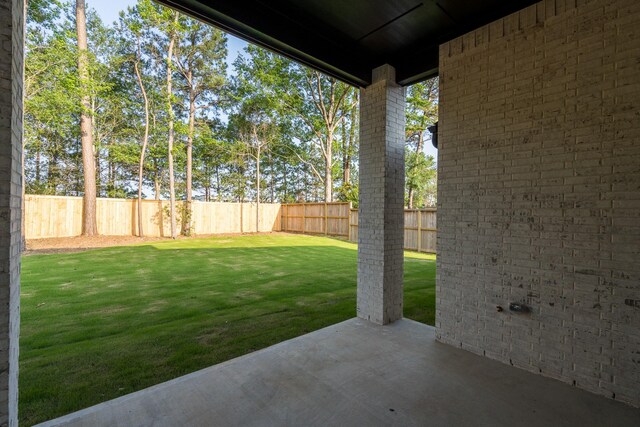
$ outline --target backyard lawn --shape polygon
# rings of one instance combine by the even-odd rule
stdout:
[[[357,245],[329,238],[287,234],[266,234],[153,242],[142,245],[106,248],[74,253],[26,256],[22,262],[19,415],[21,424],[30,425],[144,388],[355,316]],[[434,324],[435,304],[435,256],[407,252],[405,256],[405,317],[429,324]]]

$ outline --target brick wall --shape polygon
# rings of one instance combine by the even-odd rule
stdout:
[[[25,4],[23,0],[0,0],[0,308],[0,388],[0,425],[17,425],[17,418],[19,307],[19,291],[21,232],[22,164],[22,92],[23,72],[24,12]]]
[[[403,277],[404,179],[404,156],[405,102],[404,89],[396,84],[395,71],[392,67],[385,65],[373,70],[373,83],[361,91],[360,110],[360,145],[359,162],[360,178],[358,235],[357,316],[379,324],[386,324],[402,317],[403,291],[402,285]]]
[[[440,85],[437,306],[436,325],[440,341],[640,407],[640,3],[636,0],[546,0],[440,46]],[[532,309],[529,314],[513,314],[508,308],[510,302],[524,303]]]

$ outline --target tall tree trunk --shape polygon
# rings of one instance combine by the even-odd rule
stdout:
[[[283,185],[284,189],[283,193],[284,193],[282,202],[286,203],[288,200],[288,187],[286,163],[285,163],[284,167],[283,180]]]
[[[168,157],[169,179],[170,203],[170,210],[171,238],[174,239],[177,237],[176,232],[175,190],[174,167],[173,151],[174,139],[174,115],[172,105],[172,62],[173,52],[176,36],[174,28],[170,29],[170,39],[167,54],[167,102],[168,124],[169,135],[168,136]],[[178,13],[174,11],[174,23],[178,22]]]
[[[96,179],[96,196],[99,197],[101,196],[101,192],[103,188],[101,163],[100,161],[101,149],[98,141],[98,145],[95,149],[95,157],[94,161],[96,166],[96,173],[95,171]]]
[[[49,161],[47,175],[47,184],[48,190],[50,194],[56,194],[59,177],[58,160],[58,156],[57,151],[54,151]]]
[[[111,146],[107,145],[106,150],[105,156],[106,166],[106,172],[105,191],[106,197],[113,197],[111,192],[112,174]]]
[[[155,175],[154,173],[154,199],[156,200],[160,200],[160,191],[161,193],[160,179],[157,173],[157,171]]]
[[[413,187],[409,187],[408,196],[408,209],[413,209],[414,205],[415,192],[415,188]],[[416,154],[420,153],[422,151],[423,147],[424,140],[423,137],[423,133],[420,133],[418,137],[418,141],[416,145]]]
[[[40,149],[37,149],[36,153],[35,154],[35,178],[36,184],[39,188],[39,186],[41,179],[41,154]]]
[[[139,162],[138,177],[138,190],[137,207],[138,233],[139,237],[144,237],[144,233],[142,219],[142,198],[143,176],[145,154],[148,142],[149,126],[149,108],[147,94],[142,79],[137,60],[134,64],[134,68],[137,80],[144,100],[145,126]]]
[[[356,130],[357,128],[356,123],[357,105],[350,111],[350,124],[347,155],[345,161],[346,165],[345,167],[346,173],[345,171],[346,182],[350,184],[351,174],[351,165],[354,148],[353,148],[356,142]]]
[[[88,89],[89,72],[86,23],[85,0],[76,0],[76,23],[78,54],[78,68],[81,90],[81,103],[82,109],[80,119],[80,124],[84,178],[83,212],[82,219],[82,235],[93,236],[97,234],[96,201],[96,190],[95,161],[92,132],[93,128],[92,119],[90,112],[91,107]]]
[[[191,87],[189,98],[189,122],[186,152],[186,202],[184,211],[183,226],[182,233],[185,235],[190,235],[191,233],[192,181],[192,163],[193,141],[195,125],[195,113],[196,109],[195,102],[195,95],[193,92],[193,88]],[[189,81],[191,81],[191,69],[189,72]]]
[[[216,165],[216,200],[219,202],[221,202],[221,183],[220,176],[219,165]]]
[[[211,180],[212,178],[210,165],[205,161],[205,165],[204,166],[206,175],[205,196],[205,201],[210,203],[211,199],[211,189],[212,185]]]
[[[260,166],[261,150],[259,145],[256,152],[256,232],[259,232],[260,216]]]
[[[154,169],[154,198],[157,203],[157,206],[159,218],[158,222],[160,227],[160,235],[164,237],[164,216],[163,205],[161,199],[161,172],[158,165],[158,160],[155,156],[153,159]]]
[[[350,184],[350,171],[351,173],[350,166],[350,156],[346,156],[343,161],[343,180],[344,184]]]
[[[112,149],[113,147],[111,143],[108,148],[107,161],[107,166],[108,178],[107,176],[108,181],[107,188],[108,197],[115,197],[115,165],[114,165]]]
[[[424,142],[424,135],[421,131],[418,138],[418,142],[416,148],[416,154],[421,152],[423,148]]]
[[[158,161],[156,157],[153,158],[154,176],[154,198],[156,201],[160,200],[161,186],[161,178],[158,163]]]
[[[349,185],[350,181],[350,141],[347,132],[346,116],[341,126],[342,134],[342,156],[343,178],[343,186]]]
[[[276,182],[274,162],[271,152],[270,150],[269,152],[269,159],[271,180],[271,189],[270,202],[274,204],[275,198],[275,190]]]
[[[95,167],[96,189],[96,196],[100,197],[103,186],[102,179],[102,172],[100,158],[102,150],[100,132],[98,127],[95,121],[92,121],[93,125],[94,143],[94,152],[95,156],[94,161]],[[95,106],[95,96],[91,96],[91,107],[90,114],[94,118],[96,109]]]
[[[332,132],[329,132],[327,136],[327,141],[325,149],[325,183],[324,194],[325,202],[332,202],[333,191],[332,170],[332,156],[333,134]]]
[[[83,161],[83,155],[77,156],[76,154],[75,158],[76,164],[76,168],[78,173],[74,174],[75,178],[75,187],[74,185],[75,196],[78,197],[85,193],[84,192],[83,183],[84,183],[83,176],[79,172],[81,169],[81,165]],[[82,140],[77,141],[76,152],[81,153],[82,151]]]

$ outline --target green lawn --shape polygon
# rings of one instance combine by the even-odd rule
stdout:
[[[67,254],[35,255],[24,257],[22,272],[19,407],[20,424],[30,425],[144,388],[355,316],[356,270],[357,245],[328,238],[285,234],[270,234],[166,241],[135,246],[117,247]],[[408,252],[405,257],[405,316],[429,324],[434,324],[435,302],[435,256]]]

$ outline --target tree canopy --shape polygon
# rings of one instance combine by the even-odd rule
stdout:
[[[25,173],[27,193],[82,196],[85,192],[80,122],[83,113],[91,116],[96,178],[96,194],[100,197],[129,197],[170,199],[172,178],[176,200],[237,201],[357,201],[358,193],[358,89],[251,44],[241,52],[231,67],[227,66],[228,36],[221,31],[146,0],[141,0],[121,13],[117,22],[107,26],[91,8],[86,10],[87,34],[86,73],[79,77],[74,0],[29,1],[25,72]],[[429,139],[427,127],[437,121],[437,78],[407,88],[406,170],[406,204],[412,208],[435,204],[435,160],[424,152]],[[182,222],[182,233],[189,233],[188,223]]]

